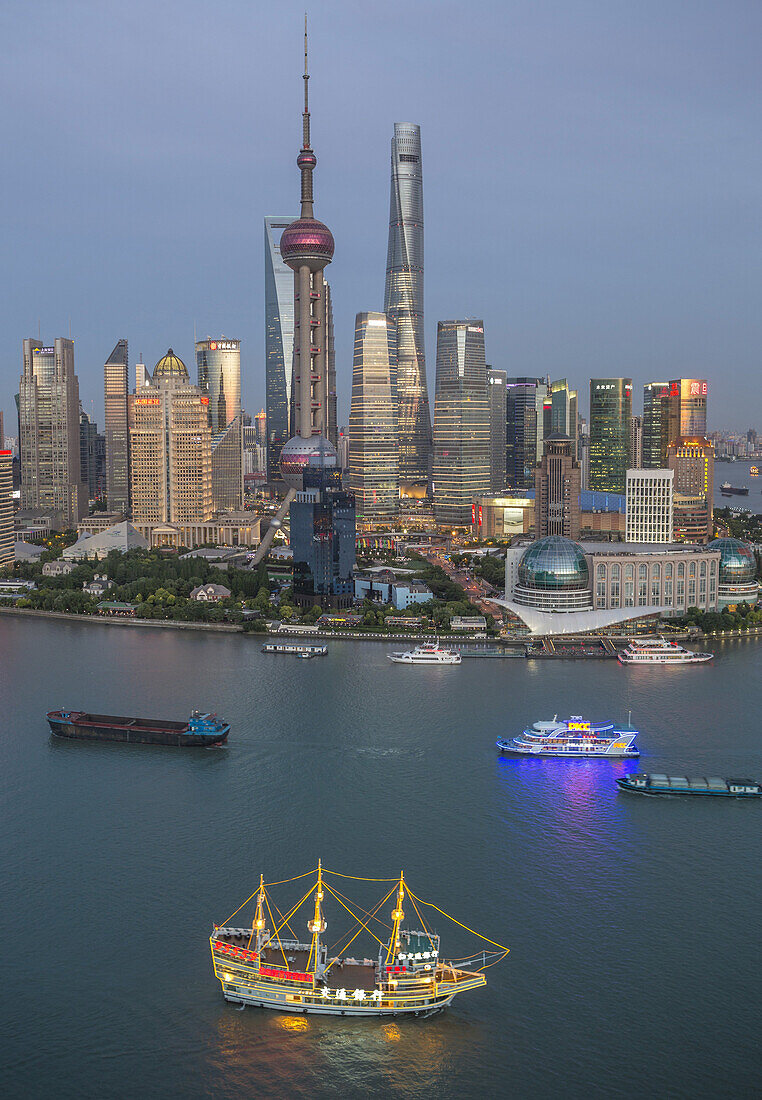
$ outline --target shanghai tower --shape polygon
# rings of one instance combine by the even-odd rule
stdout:
[[[426,495],[431,475],[432,439],[425,364],[423,318],[423,198],[420,127],[410,123],[395,123],[391,147],[391,201],[384,312],[396,322],[398,356],[397,375],[400,492],[404,496],[421,497]]]

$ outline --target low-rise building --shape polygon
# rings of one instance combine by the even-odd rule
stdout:
[[[136,549],[148,549],[149,543],[130,522],[124,521],[95,534],[83,534],[75,543],[64,550],[62,556],[66,560],[99,560],[106,557],[112,551],[123,553]]]
[[[486,631],[487,623],[485,616],[475,616],[471,617],[463,616],[452,616],[450,626],[453,631],[462,631],[473,632]]]
[[[102,601],[97,604],[97,611],[99,615],[117,617],[135,617],[139,604],[125,602],[111,601]]]
[[[101,597],[112,587],[112,583],[106,575],[102,575],[96,574],[90,582],[83,586],[83,591],[89,595],[95,597]]]
[[[190,598],[196,601],[205,602],[219,602],[232,596],[231,590],[221,585],[210,583],[196,587],[190,592]]]
[[[76,567],[75,562],[58,559],[54,561],[44,563],[42,567],[42,572],[43,576],[56,577],[67,575],[73,571]]]
[[[427,603],[433,599],[433,593],[424,583],[416,581],[402,581],[391,584],[391,602],[395,610],[403,610],[412,605]]]

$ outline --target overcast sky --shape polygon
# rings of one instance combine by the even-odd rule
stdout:
[[[389,144],[394,120],[422,124],[426,242],[426,343],[432,410],[437,319],[483,317],[488,361],[512,374],[565,376],[580,389],[585,409],[590,375],[632,376],[640,412],[642,383],[683,375],[709,379],[709,427],[762,428],[759,356],[762,341],[761,96],[762,4],[757,0],[459,0],[320,0],[310,5],[312,136],[317,156],[315,212],[335,233],[336,256],[327,273],[334,291],[340,424],[348,421],[355,312],[382,308],[389,208]],[[263,217],[298,211],[303,0],[3,0],[1,14],[3,289],[0,299],[0,402],[12,435],[23,337],[73,335],[82,402],[102,422],[102,364],[118,338],[129,338],[131,367],[141,353],[151,367],[171,344],[194,372],[193,332],[241,338],[245,408],[255,412],[264,402]]]

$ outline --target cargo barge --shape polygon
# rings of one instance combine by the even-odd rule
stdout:
[[[225,743],[231,727],[215,715],[194,710],[187,722],[168,721],[63,710],[47,712],[47,719],[54,736],[72,739],[181,747],[206,747]]]
[[[631,774],[616,779],[617,785],[623,790],[635,793],[650,795],[697,795],[727,797],[762,797],[762,785],[753,780],[745,779],[726,779],[719,777],[709,777],[691,778],[679,776],[668,776],[664,774]]]

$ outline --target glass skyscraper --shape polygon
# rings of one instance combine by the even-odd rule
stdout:
[[[342,488],[340,471],[335,467],[307,465],[303,472],[303,488],[297,492],[290,511],[290,543],[293,553],[293,581],[294,601],[297,606],[319,605],[323,607],[345,608],[352,605],[354,591],[355,542],[356,540],[354,495]]]
[[[240,340],[222,338],[199,341],[195,344],[199,388],[203,394],[209,398],[209,410],[210,424],[213,435],[224,431],[234,418],[241,414],[241,389]]]
[[[490,415],[483,321],[478,320],[438,322],[434,434],[434,471],[433,490],[435,523],[440,526],[469,526],[472,520],[472,507],[476,498],[489,494],[491,477],[490,448]]]
[[[493,369],[488,366],[488,390],[490,413],[490,472],[491,490],[496,495],[504,494],[506,486],[506,393],[507,375],[505,371]]]
[[[396,332],[394,322],[383,313],[365,312],[356,315],[351,407],[349,424],[350,442],[349,486],[355,495],[358,519],[362,521],[382,521],[395,519],[399,510],[399,469]]]
[[[242,417],[240,413],[223,429],[213,435],[211,441],[211,477],[213,508],[219,511],[235,511],[243,508],[243,434]]]
[[[293,346],[294,336],[294,277],[292,271],[281,258],[280,239],[282,231],[294,221],[296,217],[264,217],[265,248],[265,362],[267,441],[267,463],[268,481],[280,479],[279,463],[281,449],[290,436],[290,408],[292,396]]]
[[[529,489],[534,487],[534,471],[542,456],[544,434],[544,405],[547,393],[546,379],[526,377],[508,377],[506,384],[506,478],[508,487],[512,489]]]
[[[423,196],[420,126],[408,123],[395,123],[391,147],[391,202],[384,310],[397,324],[397,384],[399,407],[400,487],[403,495],[425,496],[430,479],[432,447],[431,426],[425,364],[423,314]]]
[[[595,378],[590,380],[590,412],[588,489],[624,493],[626,489],[626,472],[630,464],[630,423],[632,412],[632,381],[628,378]]]
[[[669,393],[669,384],[665,382],[654,382],[644,385],[642,432],[642,464],[644,469],[657,469],[666,467],[666,448],[668,440],[666,428],[666,407],[665,403]]]
[[[130,505],[129,484],[128,366],[128,341],[121,338],[104,364],[106,479],[107,509],[112,512],[127,514]],[[91,485],[90,496],[94,496]]]

